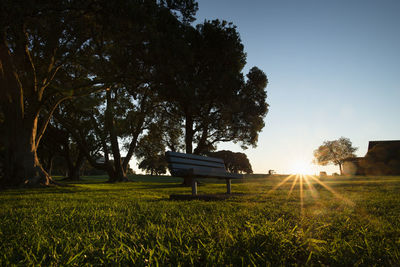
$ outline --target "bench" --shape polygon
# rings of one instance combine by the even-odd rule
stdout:
[[[197,195],[197,183],[196,178],[210,178],[225,179],[227,187],[227,194],[231,194],[231,179],[239,179],[243,178],[243,175],[230,173],[226,171],[224,162],[222,159],[182,153],[169,151],[165,153],[168,166],[169,170],[172,176],[186,178],[190,178],[192,187],[192,195]]]

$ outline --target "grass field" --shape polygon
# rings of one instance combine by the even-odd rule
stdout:
[[[370,265],[391,266],[400,264],[400,177],[357,177],[353,178],[333,177],[324,178],[320,181],[311,178],[303,179],[292,177],[272,177],[233,183],[231,191],[235,193],[230,199],[214,201],[169,201],[169,194],[189,194],[192,190],[179,186],[181,180],[167,177],[155,178],[144,176],[136,176],[131,183],[107,184],[102,177],[93,178],[85,177],[83,181],[70,187],[63,187],[35,189],[15,189],[0,192],[0,265],[105,265],[109,264],[146,266],[169,265],[298,265]],[[199,185],[199,194],[225,193],[225,183],[206,183]]]

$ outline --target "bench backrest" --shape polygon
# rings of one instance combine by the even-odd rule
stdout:
[[[197,155],[180,153],[176,152],[168,151],[166,154],[168,165],[170,171],[173,176],[180,176],[191,171],[198,174],[202,174],[206,175],[214,173],[217,174],[222,174],[227,173],[225,167],[224,162],[222,159],[210,157],[206,157]]]

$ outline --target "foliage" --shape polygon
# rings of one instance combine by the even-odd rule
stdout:
[[[344,160],[348,158],[355,157],[354,152],[358,149],[353,147],[352,148],[352,143],[349,138],[342,137],[338,139],[331,141],[326,141],[314,151],[315,162],[321,165],[326,165],[331,163],[335,165],[339,165],[341,175],[342,173],[342,167]]]
[[[188,194],[190,190],[180,186],[178,179],[164,177],[154,178],[143,176],[133,176],[135,183],[119,184],[104,183],[106,178],[87,177],[80,183],[74,183],[74,187],[8,190],[0,193],[0,265],[130,265],[141,266],[158,265],[241,265],[309,265],[342,266],[364,265],[369,266],[394,266],[400,262],[400,201],[398,192],[400,177],[380,177],[324,178],[326,183],[338,193],[352,201],[355,205],[350,205],[310,179],[319,196],[315,200],[308,189],[304,188],[304,209],[302,214],[298,182],[288,198],[291,184],[287,183],[273,192],[267,193],[282,181],[282,176],[248,180],[244,183],[232,183],[232,191],[238,194],[224,201],[168,201],[169,194]],[[207,181],[199,187],[199,193],[221,194],[225,192],[225,184]]]
[[[30,0],[21,2],[5,0],[0,3],[0,63],[1,67],[0,84],[4,90],[0,93],[1,113],[4,117],[4,125],[2,135],[5,146],[5,156],[6,176],[0,182],[6,185],[35,184],[49,184],[53,181],[40,163],[37,153],[38,146],[56,109],[65,100],[107,89],[104,94],[107,99],[107,106],[104,116],[105,127],[108,134],[108,141],[115,161],[114,171],[110,177],[113,181],[125,178],[123,172],[126,168],[127,162],[122,163],[118,143],[116,120],[121,116],[115,112],[116,95],[127,94],[136,101],[137,95],[146,96],[140,89],[151,87],[152,80],[145,76],[154,72],[154,59],[151,49],[150,41],[164,43],[166,39],[159,39],[158,26],[167,22],[176,25],[186,25],[194,19],[194,15],[197,10],[197,3],[191,0],[159,1],[77,1],[73,0],[39,1]],[[90,151],[80,149],[87,152],[85,156],[89,157]],[[133,151],[124,158],[129,159]]]
[[[0,105],[4,119],[4,131],[2,135],[5,146],[5,158],[4,162],[6,175],[1,182],[9,185],[46,183],[51,183],[51,179],[41,165],[37,157],[36,151],[56,107],[63,101],[74,96],[90,92],[89,86],[97,82],[86,77],[78,79],[70,79],[61,86],[54,82],[56,77],[63,76],[68,76],[80,67],[74,62],[79,55],[90,53],[86,44],[90,37],[90,26],[93,22],[93,16],[97,9],[89,3],[78,1],[36,1],[30,0],[21,2],[4,0],[0,5],[0,63],[1,67],[0,84],[2,88],[0,96]]]
[[[140,161],[139,166],[138,164],[139,169],[143,170],[147,173],[151,175],[158,175],[165,174],[167,171],[167,163],[164,155],[153,155],[153,156],[145,158],[144,159]]]
[[[167,163],[164,155],[165,151],[165,145],[163,140],[163,136],[164,132],[160,129],[158,124],[153,124],[150,128],[146,135],[143,136],[140,140],[137,148],[135,152],[136,157],[139,161],[138,167],[143,170],[152,175],[154,174],[158,175],[166,173]]]
[[[177,120],[183,121],[185,152],[199,154],[214,150],[217,143],[230,141],[239,142],[245,147],[250,146],[256,146],[258,134],[264,126],[263,119],[268,111],[265,88],[268,82],[266,75],[255,66],[250,70],[245,81],[242,70],[246,62],[246,58],[239,34],[233,24],[217,20],[203,22],[195,27],[185,27],[178,29],[166,29],[172,43],[164,48],[161,65],[158,69],[159,75],[163,81],[160,85],[162,97],[171,104],[167,108],[168,113]],[[193,149],[193,144],[197,145]]]
[[[234,152],[227,150],[221,150],[223,151],[219,151],[207,153],[209,156],[223,159],[225,164],[225,167],[228,172],[235,173],[244,173],[249,174],[253,173],[251,165],[247,156],[245,153],[238,152]]]

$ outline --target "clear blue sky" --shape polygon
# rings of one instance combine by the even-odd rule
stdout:
[[[349,138],[358,149],[357,154],[362,157],[366,152],[369,140],[383,140],[400,139],[400,1],[379,0],[373,1],[364,0],[300,1],[277,0],[273,1],[253,0],[199,0],[199,9],[196,23],[200,23],[207,19],[218,19],[233,22],[237,27],[247,54],[247,63],[245,74],[253,66],[257,66],[267,74],[269,81],[267,89],[270,110],[265,119],[265,128],[259,137],[258,148],[244,151],[248,156],[256,173],[266,173],[270,168],[280,173],[287,173],[306,164],[311,164],[313,151],[325,140],[332,140],[343,136]],[[338,172],[338,168],[332,166],[324,167],[314,167],[312,171]],[[217,148],[242,151],[238,145],[224,144]]]

